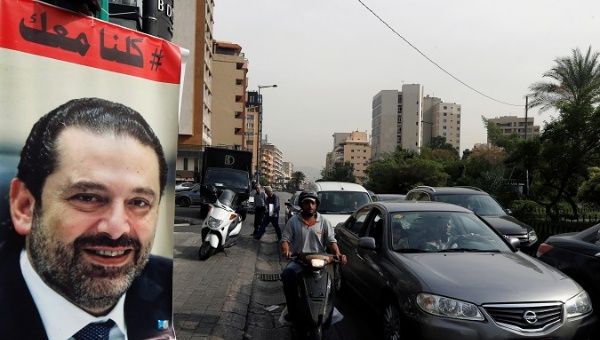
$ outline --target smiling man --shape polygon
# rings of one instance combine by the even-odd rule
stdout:
[[[42,117],[33,127],[22,151],[17,176],[11,182],[9,197],[11,218],[15,232],[12,239],[3,245],[0,256],[0,334],[9,338],[30,339],[85,339],[88,334],[96,339],[141,339],[174,337],[171,319],[172,260],[150,255],[156,229],[159,203],[166,183],[167,166],[160,142],[141,115],[124,105],[94,98],[71,100]]]

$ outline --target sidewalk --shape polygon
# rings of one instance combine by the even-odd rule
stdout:
[[[244,339],[261,340],[286,339],[291,339],[290,327],[282,326],[278,320],[282,311],[285,306],[285,299],[283,292],[282,284],[280,280],[280,274],[286,263],[280,259],[279,245],[274,230],[270,227],[260,241],[255,241],[258,245],[257,259],[255,269],[255,274],[252,286],[252,292],[246,321],[246,325]]]

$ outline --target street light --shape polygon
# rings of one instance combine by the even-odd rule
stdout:
[[[260,177],[261,167],[260,163],[261,159],[262,129],[262,112],[263,114],[262,106],[263,108],[262,102],[261,89],[268,88],[275,88],[279,87],[275,84],[271,85],[258,85],[259,114],[258,135],[257,155],[256,168],[256,183],[260,185]]]

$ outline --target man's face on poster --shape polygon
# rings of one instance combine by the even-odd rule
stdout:
[[[158,157],[153,149],[128,136],[117,136],[110,134],[95,134],[87,130],[75,127],[68,127],[58,135],[56,151],[58,156],[56,167],[44,183],[41,202],[36,202],[27,247],[31,261],[35,269],[49,286],[82,308],[93,314],[105,313],[130,286],[133,280],[142,270],[148,259],[155,233],[160,197],[159,168]]]

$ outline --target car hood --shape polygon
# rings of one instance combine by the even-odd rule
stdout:
[[[340,223],[342,223],[346,221],[350,215],[351,214],[321,214],[322,217],[331,222],[331,223],[334,227],[338,225]]]
[[[581,289],[575,282],[557,270],[541,262],[520,253],[436,253],[400,254],[393,254],[407,265],[421,282],[423,291],[454,298],[478,304],[512,302],[565,301],[579,293]]]
[[[508,215],[502,216],[479,216],[483,219],[496,229],[501,233],[505,235],[515,235],[526,234],[531,227],[513,217]]]

